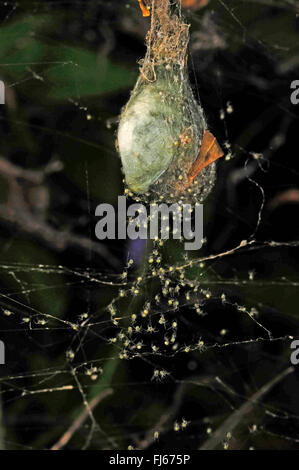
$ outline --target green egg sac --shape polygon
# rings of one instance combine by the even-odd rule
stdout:
[[[168,167],[173,157],[174,139],[170,124],[170,120],[173,113],[171,106],[167,103],[163,103],[161,99],[161,86],[154,84],[150,84],[142,89],[128,104],[120,122],[118,134],[118,144],[127,184],[135,193],[143,193],[147,191],[152,183],[155,182]]]
[[[170,71],[164,66],[160,66],[157,72],[157,77],[154,82],[138,81],[129,101],[125,107],[121,116],[118,132],[118,146],[127,185],[133,192],[141,194],[147,192],[150,188],[167,170],[171,164],[173,168],[183,169],[185,163],[189,162],[189,167],[198,154],[201,134],[205,123],[203,115],[200,108],[195,101],[187,78],[179,69]],[[189,145],[184,147],[181,142],[181,138],[187,131],[190,135]]]
[[[189,40],[189,25],[184,22],[181,16],[180,1],[159,0],[159,2],[153,2],[151,12],[152,19],[150,28],[146,38],[147,49],[145,57],[141,62],[140,75],[128,101],[120,116],[117,142],[126,184],[129,191],[143,197],[166,202],[177,201],[191,202],[195,201],[202,202],[207,196],[215,183],[215,164],[213,163],[205,168],[190,182],[189,173],[200,152],[204,129],[208,128],[201,105],[196,102],[189,80],[187,62],[187,48]]]

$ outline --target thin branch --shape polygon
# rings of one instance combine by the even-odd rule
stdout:
[[[61,450],[70,440],[74,434],[82,425],[96,406],[105,398],[113,393],[113,390],[110,388],[105,390],[100,394],[93,399],[89,404],[76,419],[68,429],[61,437],[51,448],[50,450]]]
[[[46,175],[52,173],[57,172],[61,170],[63,166],[61,162],[57,161],[53,161],[48,164],[44,169],[40,170],[30,170],[24,169],[12,163],[6,159],[0,156],[0,173],[5,176],[9,178],[14,178],[12,179],[20,178],[37,185],[41,184],[43,182]]]
[[[149,430],[146,434],[145,438],[141,441],[137,441],[137,446],[139,450],[144,450],[148,448],[155,440],[154,435],[155,432],[161,433],[164,429],[166,424],[172,419],[173,419],[181,405],[182,400],[184,391],[184,384],[180,384],[176,391],[173,401],[172,405],[163,413],[161,417],[154,427]]]
[[[24,189],[19,180],[24,180],[39,189],[46,175],[61,170],[60,162],[55,161],[51,162],[42,170],[26,170],[12,163],[0,156],[0,174],[5,177],[9,185],[8,199],[6,203],[0,205],[0,217],[7,222],[14,225],[24,232],[39,238],[56,250],[60,251],[65,249],[69,246],[75,246],[85,250],[91,251],[104,258],[107,263],[114,268],[118,268],[120,264],[119,260],[111,254],[109,250],[104,245],[99,242],[94,242],[88,238],[73,234],[69,232],[55,229],[48,223],[39,214],[34,212],[28,203],[26,196],[26,189]]]
[[[228,432],[232,433],[235,428],[245,416],[251,412],[256,404],[276,385],[288,375],[294,371],[294,367],[289,367],[276,376],[276,377],[267,383],[250,398],[239,408],[231,414],[213,434],[198,450],[214,450],[225,438]]]

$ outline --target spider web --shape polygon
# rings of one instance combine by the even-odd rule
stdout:
[[[191,24],[190,79],[213,131],[226,150],[226,156],[217,168],[217,183],[205,206],[205,243],[200,253],[185,253],[180,242],[98,242],[94,236],[94,209],[99,202],[115,203],[123,190],[120,166],[113,143],[118,114],[136,80],[136,62],[144,53],[143,43],[147,25],[135,2],[5,2],[1,8],[3,40],[0,68],[6,87],[6,105],[1,111],[1,229],[2,247],[0,257],[1,287],[1,320],[0,339],[5,343],[6,364],[1,366],[1,447],[7,449],[261,449],[298,449],[299,411],[297,401],[298,375],[290,360],[290,342],[298,336],[298,171],[295,166],[296,108],[290,103],[290,84],[298,71],[295,45],[298,38],[298,3],[288,0],[277,2],[265,1],[195,2],[184,13]]]

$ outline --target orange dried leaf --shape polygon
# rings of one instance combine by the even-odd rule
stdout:
[[[195,11],[206,6],[209,2],[209,0],[181,0],[182,7],[190,9]]]
[[[145,4],[144,0],[138,0],[139,2],[140,7],[143,15],[145,17],[149,17],[150,15],[150,8]]]
[[[204,130],[202,141],[199,155],[193,164],[188,174],[188,177],[191,183],[204,168],[223,156],[224,154],[221,148],[216,139],[212,133],[205,129]]]

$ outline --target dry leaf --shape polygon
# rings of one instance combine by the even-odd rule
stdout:
[[[209,0],[181,0],[182,7],[190,9],[194,11],[198,10],[201,8],[205,7],[209,2]]]

